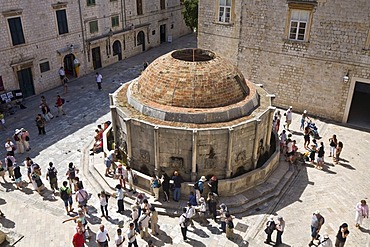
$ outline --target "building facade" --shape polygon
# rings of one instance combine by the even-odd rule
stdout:
[[[263,84],[268,92],[275,94],[274,104],[281,107],[292,105],[294,110],[299,111],[308,110],[311,114],[343,122],[349,121],[352,117],[362,111],[364,104],[370,104],[370,1],[320,0],[279,0],[275,1],[263,0],[254,1],[218,0],[204,0],[199,3],[198,47],[206,49],[213,49],[223,56],[227,57],[238,66],[247,79],[255,83]]]
[[[47,0],[33,2],[16,0],[5,0],[0,2],[0,33],[0,54],[2,58],[0,62],[0,92],[8,92],[14,90],[19,90],[23,93],[23,97],[31,96],[61,85],[58,71],[60,67],[64,67],[67,77],[71,79],[137,54],[165,42],[169,42],[185,34],[190,33],[190,29],[186,27],[181,13],[183,6],[180,0],[90,0],[65,1]]]

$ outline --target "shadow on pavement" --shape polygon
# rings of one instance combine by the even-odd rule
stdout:
[[[14,222],[10,220],[5,217],[1,217],[0,220],[0,224],[5,228],[14,228],[15,226],[15,222]]]
[[[152,239],[154,245],[160,247],[158,246],[163,246],[167,244],[172,244],[173,242],[172,238],[168,235],[167,234],[167,233],[159,228],[159,234],[158,239]]]

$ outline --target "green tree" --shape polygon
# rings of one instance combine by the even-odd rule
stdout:
[[[198,25],[198,0],[184,0],[184,4],[185,8],[183,9],[182,13],[184,17],[185,24],[192,29],[193,32],[197,27]]]

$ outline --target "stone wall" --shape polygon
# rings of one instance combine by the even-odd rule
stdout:
[[[349,95],[349,88],[354,81],[343,83],[343,76],[349,73],[349,78],[370,79],[370,54],[368,40],[370,25],[370,2],[341,0],[333,1],[314,1],[312,16],[311,28],[307,42],[300,42],[288,40],[287,33],[287,21],[289,9],[288,3],[292,2],[299,3],[299,1],[287,1],[283,0],[275,1],[241,1],[240,6],[233,9],[237,20],[241,19],[241,25],[223,26],[214,21],[215,9],[215,1],[211,0],[200,1],[198,44],[199,48],[207,48],[211,47],[219,53],[230,58],[233,63],[237,63],[245,77],[255,83],[262,83],[267,91],[276,95],[274,104],[283,107],[293,106],[293,111],[302,111],[306,108],[311,114],[339,121],[345,119],[345,109]],[[220,26],[234,31],[220,30]]]

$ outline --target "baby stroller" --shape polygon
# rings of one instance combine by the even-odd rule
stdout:
[[[307,126],[308,126],[310,130],[310,134],[313,138],[318,139],[320,138],[318,131],[318,129],[316,125],[310,120],[309,122],[308,120]]]

